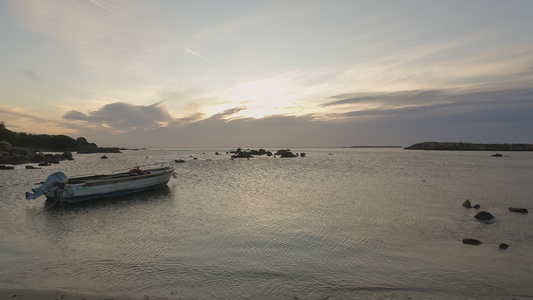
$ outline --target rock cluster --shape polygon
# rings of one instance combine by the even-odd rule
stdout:
[[[294,153],[289,149],[281,149],[277,151],[274,155],[271,151],[267,151],[263,149],[255,150],[250,150],[246,151],[240,148],[237,149],[237,150],[229,152],[233,154],[230,158],[251,158],[255,156],[261,156],[266,155],[270,157],[272,155],[281,157],[282,158],[302,157],[306,157],[306,153]]]
[[[462,206],[466,208],[470,208],[479,209],[480,207],[480,205],[478,204],[472,206],[472,205],[469,199],[465,200],[462,204]]]
[[[496,217],[489,212],[485,211],[480,211],[473,217],[478,220],[486,223],[484,224],[490,224],[492,220]],[[475,245],[479,245],[483,243],[476,239],[466,238],[462,240],[462,244]],[[524,214],[528,213],[528,209],[524,208],[509,207],[509,211]],[[462,204],[462,206],[469,209],[473,207],[475,208],[479,208],[479,205],[472,206],[470,200],[466,199]],[[501,243],[498,247],[503,250],[508,249],[509,245],[505,243]]]
[[[10,164],[14,165],[28,163],[43,163],[47,164],[54,163],[59,163],[59,161],[69,160],[73,160],[72,154],[70,151],[66,151],[61,154],[45,154],[41,152],[34,151],[28,148],[20,147],[15,147],[6,142],[0,142],[0,163],[5,164]]]

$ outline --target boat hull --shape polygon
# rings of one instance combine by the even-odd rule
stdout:
[[[151,174],[141,175],[136,175],[117,177],[103,178],[96,180],[88,181],[80,183],[68,183],[60,190],[52,192],[46,194],[47,199],[64,202],[68,202],[72,203],[103,198],[114,197],[138,192],[167,185],[173,172],[173,169],[164,169],[160,170],[152,170]]]

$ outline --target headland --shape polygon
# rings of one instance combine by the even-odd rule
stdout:
[[[498,144],[467,143],[462,142],[422,142],[403,148],[409,150],[445,150],[468,151],[533,151],[533,144],[512,144],[508,143]]]

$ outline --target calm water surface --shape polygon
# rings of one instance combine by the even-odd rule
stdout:
[[[179,299],[527,299],[533,298],[533,216],[508,212],[509,205],[533,209],[533,153],[508,152],[508,157],[494,158],[488,152],[452,152],[410,151],[399,149],[291,149],[296,152],[306,152],[308,157],[288,159],[264,157],[230,160],[224,149],[154,149],[106,155],[110,158],[102,161],[99,155],[75,155],[75,160],[37,170],[26,170],[23,165],[12,171],[0,171],[0,288],[62,289],[83,292]],[[43,199],[26,201],[23,194],[54,171],[63,171],[70,175],[101,173],[174,159],[185,159],[185,163],[176,165],[176,175],[165,188],[122,197],[74,205],[52,205]],[[495,215],[497,220],[491,224],[478,223],[473,217],[477,211],[463,208],[460,204],[467,199]],[[462,245],[462,238],[476,238],[484,243],[478,246]],[[498,250],[499,243],[509,243],[509,250]]]

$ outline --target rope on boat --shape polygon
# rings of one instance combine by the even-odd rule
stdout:
[[[42,210],[35,214],[36,215],[38,215],[43,212],[52,207],[58,202],[59,202],[59,199],[56,199],[53,203],[47,206],[45,205],[43,209],[44,210]]]

